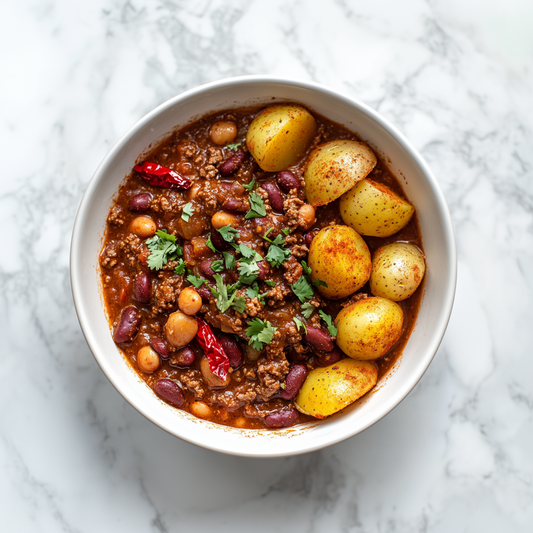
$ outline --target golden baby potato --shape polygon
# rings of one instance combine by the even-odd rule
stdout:
[[[324,297],[335,299],[343,298],[353,293],[364,285],[370,277],[371,271],[371,256],[367,244],[357,232],[348,226],[337,225],[326,227],[319,231],[312,241],[309,252],[308,263],[311,270],[311,279],[324,281],[328,286],[319,285],[318,290]]]
[[[414,207],[405,200],[397,195],[386,186],[367,178],[359,183],[340,198],[340,211],[343,221],[361,234],[366,236],[387,237],[392,235],[400,230],[408,223],[415,211]]]
[[[372,272],[370,278],[370,287],[373,295],[383,297],[398,302],[406,299],[412,296],[421,283],[425,273],[425,262],[423,253],[413,244],[397,242],[378,248],[374,253],[372,264]]]
[[[324,144],[315,149],[310,155],[304,176],[305,182],[305,193],[308,202],[315,207],[327,204],[338,198],[369,174],[375,166],[377,162],[376,156],[368,146],[364,143],[351,140],[335,140]]]
[[[397,342],[401,335],[403,324],[403,310],[398,304],[387,299],[379,297],[368,297],[360,300],[346,307],[339,312],[335,321],[338,331],[336,341],[341,350],[352,358],[360,360],[373,360],[382,356]]]
[[[314,117],[303,107],[296,105],[274,105],[265,109],[253,120],[248,129],[246,143],[251,154],[262,169],[269,172],[277,172],[297,163],[308,148],[315,134],[317,127]]]
[[[374,387],[377,381],[378,373],[376,366],[371,362],[354,360],[349,358],[345,358],[335,364],[310,371],[295,400],[295,407],[302,413],[321,419],[336,413],[361,397]]]

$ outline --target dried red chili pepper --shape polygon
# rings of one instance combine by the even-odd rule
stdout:
[[[222,379],[226,379],[229,368],[229,359],[224,350],[222,345],[214,334],[209,325],[202,319],[197,317],[198,326],[197,339],[201,347],[204,351],[209,362],[210,369],[213,373]]]
[[[188,189],[193,184],[189,179],[185,178],[175,171],[157,164],[148,162],[144,162],[135,166],[133,170],[137,172],[151,185],[159,187],[175,189]]]

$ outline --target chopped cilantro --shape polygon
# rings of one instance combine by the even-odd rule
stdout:
[[[338,330],[334,325],[332,317],[321,310],[318,311],[318,312],[321,318],[326,322],[328,331],[332,337],[336,337]]]
[[[272,267],[279,268],[285,261],[285,260],[289,258],[291,254],[290,250],[281,247],[273,244],[269,248],[267,254],[265,258]]]
[[[178,263],[174,270],[175,273],[179,275],[183,275],[185,273],[186,265],[185,261],[181,258],[178,261]]]
[[[207,241],[206,240],[206,245],[215,253],[217,253],[217,250],[213,244],[211,239],[211,235],[209,235]]]
[[[306,278],[307,278],[308,282],[311,282],[311,278],[310,278],[312,270],[311,269],[304,260],[301,263],[303,269],[303,273]],[[315,279],[316,280],[312,280],[313,285],[317,287],[323,286],[328,287],[327,283],[321,280]]]
[[[249,344],[253,346],[256,350],[261,350],[265,344],[269,344],[272,340],[275,332],[278,328],[273,326],[270,322],[255,318],[248,322],[248,327],[246,330],[246,335],[250,337]]]
[[[264,280],[264,283],[269,286],[272,287],[276,286],[275,285],[275,282],[271,280]]]
[[[257,282],[254,282],[253,285],[248,288],[246,292],[247,296],[251,299],[257,298],[262,304],[266,296],[266,294],[259,294],[259,286]]]
[[[262,217],[266,216],[266,208],[262,199],[257,192],[251,192],[249,196],[250,206],[251,207],[250,211],[246,214],[245,218],[246,220],[257,217]]]
[[[321,286],[328,287],[327,283],[321,280],[317,279],[313,280],[312,281],[312,282],[317,288]]]
[[[238,249],[242,255],[246,258],[252,258],[256,260],[256,261],[260,261],[264,258],[257,252],[248,246],[244,244],[240,244],[238,248]]]
[[[234,255],[228,252],[222,252],[224,257],[225,264],[225,268],[228,270],[235,269],[237,265]]]
[[[238,231],[233,228],[229,225],[227,225],[222,227],[217,230],[221,235],[223,237],[224,241],[230,243],[234,242],[235,238],[240,238],[240,235]]]
[[[303,328],[304,332],[307,333],[307,328],[305,323],[298,319],[299,318],[294,317],[293,320],[296,325],[298,331],[300,331],[301,328]]]
[[[226,145],[226,148],[228,148],[234,151],[236,151],[242,144],[242,142],[237,142],[239,143],[231,143]]]
[[[222,272],[224,269],[224,261],[222,260],[216,260],[211,262],[211,269],[215,272]]]
[[[226,312],[230,307],[234,306],[239,312],[243,312],[245,309],[245,302],[243,297],[237,297],[236,292],[240,284],[238,283],[231,285],[225,285],[220,274],[215,274],[214,278],[216,282],[216,289],[211,288],[211,292],[216,299],[216,306],[222,313]]]
[[[284,235],[286,236],[290,233],[290,229],[288,228],[282,228],[281,230]]]
[[[306,261],[302,261],[301,263],[303,271],[303,273],[308,279],[310,276],[312,271],[310,267],[307,265]]]
[[[183,208],[181,218],[187,223],[194,212],[194,208],[192,204],[192,202],[188,202]]]
[[[309,302],[305,302],[301,307],[301,311],[303,316],[307,319],[309,319],[312,314],[315,310],[316,308]]]
[[[249,191],[253,190],[256,181],[254,177],[251,182],[248,184],[243,184],[243,187],[248,191]]]
[[[199,288],[206,280],[203,279],[191,273],[186,278],[195,288]]]
[[[305,276],[301,276],[296,282],[295,284],[291,284],[290,286],[296,296],[297,296],[301,303],[305,303],[305,300],[313,298],[314,295],[312,287],[309,283]]]
[[[248,285],[252,284],[258,277],[259,267],[254,259],[241,259],[238,264],[239,280],[240,281],[245,284]]]
[[[150,252],[150,254],[147,259],[147,263],[150,269],[155,270],[160,270],[170,260],[176,259],[183,254],[183,248],[176,244],[176,236],[168,234],[167,230],[157,230],[155,236],[148,239],[145,242]]]

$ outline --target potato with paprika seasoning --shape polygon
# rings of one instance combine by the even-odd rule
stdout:
[[[376,156],[366,144],[358,141],[342,139],[328,142],[318,147],[310,154],[304,176],[305,182],[305,193],[308,202],[315,207],[327,204],[335,200],[367,176],[373,169],[377,162]]]
[[[325,418],[341,410],[361,397],[374,387],[377,381],[378,373],[377,368],[373,363],[365,361],[357,361],[347,358],[329,366],[316,368],[310,371],[295,400],[295,407],[302,413],[321,419]]]
[[[275,172],[283,170],[297,163],[311,143],[317,128],[315,118],[303,107],[296,105],[275,105],[266,108],[254,118],[248,129],[246,140],[247,147],[261,169],[270,172]]]
[[[367,245],[358,233],[350,227],[338,225],[336,226],[328,226],[319,231],[312,241],[309,252],[308,263],[311,270],[311,279],[323,282],[326,286],[317,281],[319,291],[322,296],[333,299],[339,299],[350,295],[363,286],[369,278],[371,273],[371,256]]]
[[[346,355],[354,359],[361,360],[373,360],[381,357],[397,342],[401,335],[403,326],[403,310],[398,304],[387,299],[379,297],[368,297],[357,301],[341,310],[337,316],[335,322],[338,329],[336,340],[338,345]]]

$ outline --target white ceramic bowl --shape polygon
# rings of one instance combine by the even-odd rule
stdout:
[[[250,76],[223,80],[192,89],[169,100],[145,116],[120,139],[105,158],[95,173],[82,200],[74,226],[71,250],[71,281],[74,300],[80,323],[87,341],[98,363],[111,382],[127,401],[150,420],[173,435],[206,448],[235,455],[265,457],[284,456],[317,450],[357,434],[381,419],[403,400],[420,379],[434,357],[445,331],[452,308],[456,279],[456,254],[452,223],[445,201],[436,180],[422,158],[400,132],[380,115],[362,103],[318,84],[260,76]],[[108,212],[119,185],[130,171],[135,160],[147,147],[179,126],[183,126],[209,112],[243,106],[274,103],[279,101],[297,102],[353,131],[384,157],[417,210],[427,262],[427,271],[423,297],[417,322],[401,358],[394,370],[370,395],[331,418],[304,426],[275,431],[234,429],[197,419],[160,401],[129,366],[113,342],[103,305],[98,258]]]

